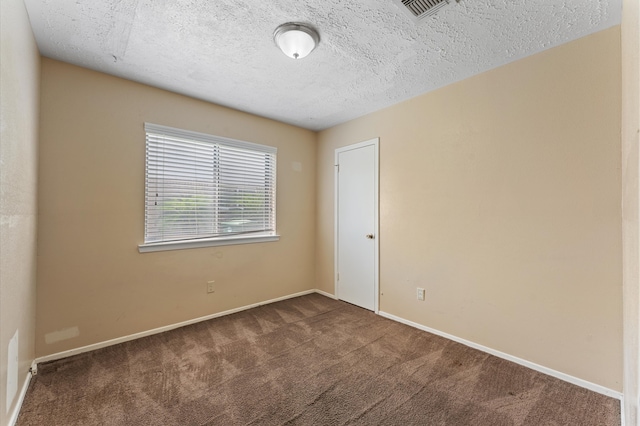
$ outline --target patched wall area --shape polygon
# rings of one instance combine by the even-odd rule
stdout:
[[[34,342],[36,307],[36,238],[37,204],[38,128],[38,115],[40,58],[22,0],[2,0],[0,7],[1,30],[0,117],[0,424],[7,424],[16,413],[16,406],[24,387],[29,368],[34,358]]]

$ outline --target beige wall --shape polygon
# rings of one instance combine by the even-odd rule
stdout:
[[[18,395],[26,379],[33,358],[36,308],[36,235],[37,199],[36,195],[37,175],[38,94],[40,61],[38,52],[22,0],[3,0],[0,4],[1,55],[0,95],[0,424],[7,424],[11,415],[16,411],[17,396],[14,397],[10,407],[6,407],[8,352],[9,341],[18,330]]]
[[[325,131],[319,134],[318,163],[317,287],[333,293],[333,161],[335,148],[380,136],[380,310],[618,391],[622,390],[622,309],[620,113],[621,105],[620,68],[620,27],[615,27],[482,74]],[[426,288],[426,302],[416,301],[417,286]]]
[[[309,131],[48,59],[42,59],[41,103],[41,153],[39,190],[38,301],[36,353],[41,356],[111,339],[314,288],[314,259],[316,134]],[[145,137],[143,127],[144,121],[274,146],[278,147],[277,194],[277,228],[281,238],[279,242],[193,249],[139,254],[137,247],[143,240],[144,214],[144,171]],[[73,327],[78,327],[79,336],[47,344],[46,337],[73,335]],[[206,282],[216,280],[216,293],[206,294]],[[294,171],[293,162],[301,163],[302,171]]]
[[[620,29],[613,28],[486,73],[320,133],[316,192],[316,135],[311,132],[47,59],[42,62],[41,151],[39,190],[38,305],[35,355],[42,356],[313,288],[314,254],[316,287],[333,294],[333,149],[377,136],[381,137],[381,310],[619,391],[622,387],[622,350],[620,102]],[[141,254],[136,249],[143,236],[144,121],[278,146],[278,226],[281,242]],[[2,356],[0,362],[4,384],[7,342],[20,323],[28,336],[21,335],[21,373],[32,357],[33,287],[35,272],[31,261],[16,263],[18,249],[27,260],[34,250],[35,180],[37,79],[38,60],[28,26],[21,0],[3,1],[2,6]],[[7,149],[20,147],[25,158],[19,170],[4,167]],[[47,345],[46,334],[78,326],[79,336]],[[11,193],[4,176],[10,173],[24,173],[13,196],[30,200],[4,201]],[[18,81],[26,96],[6,96],[8,82]],[[25,302],[7,308],[9,292],[17,291]],[[416,286],[427,288],[427,302],[415,301]],[[35,53],[15,59],[6,45]],[[6,274],[20,275],[23,285],[7,285]],[[206,295],[206,281],[216,279],[216,294]],[[8,120],[7,110],[29,112]],[[17,244],[7,228],[19,233],[21,244]],[[5,212],[11,206],[26,207],[22,212]],[[294,171],[292,162],[302,162],[303,172]],[[4,385],[0,384],[0,404],[4,403]],[[24,140],[24,144],[6,144],[11,139]]]
[[[623,6],[622,33],[622,86],[623,90],[622,125],[623,204],[623,253],[624,265],[623,269],[624,285],[623,295],[624,305],[624,397],[626,425],[637,425],[639,420],[638,413],[640,393],[640,264],[639,243],[640,201],[638,184],[640,169],[639,165],[640,159],[638,150],[640,129],[640,8],[637,0],[625,0]]]

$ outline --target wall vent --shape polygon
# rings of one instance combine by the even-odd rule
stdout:
[[[433,15],[439,11],[457,3],[458,0],[394,0],[402,9],[407,11],[415,21],[420,21],[428,17]]]

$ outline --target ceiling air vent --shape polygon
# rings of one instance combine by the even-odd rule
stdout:
[[[401,8],[406,10],[414,20],[419,21],[434,14],[443,9],[456,3],[459,0],[394,0]]]

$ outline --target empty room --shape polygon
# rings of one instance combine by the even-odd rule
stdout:
[[[0,62],[0,425],[523,425],[638,426],[640,374],[640,152],[640,9],[637,0],[378,0],[330,1],[180,0],[2,0]]]

